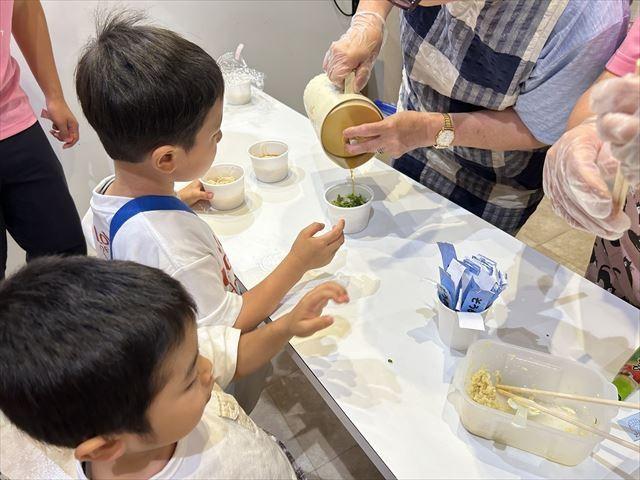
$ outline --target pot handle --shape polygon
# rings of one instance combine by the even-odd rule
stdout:
[[[347,76],[345,79],[344,86],[344,93],[347,94],[352,94],[357,93],[354,91],[355,79],[355,71],[351,71]]]

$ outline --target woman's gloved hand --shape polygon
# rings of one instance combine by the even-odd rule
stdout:
[[[355,79],[354,88],[356,92],[361,91],[368,81],[374,64],[382,46],[384,37],[385,20],[378,12],[357,12],[352,18],[350,28],[342,35],[340,39],[332,43],[324,58],[323,68],[331,82],[340,87],[344,88],[344,81],[348,74],[355,70]]]
[[[574,227],[591,232],[603,238],[611,240],[619,239],[630,227],[630,221],[626,214],[618,208],[614,209],[613,200],[606,181],[614,178],[619,162],[611,154],[608,144],[603,142],[598,135],[595,122],[595,117],[591,117],[581,124],[565,133],[549,150],[545,162],[543,177],[544,191],[551,201],[555,213]]]
[[[610,143],[612,155],[620,161],[620,167],[621,171],[629,183],[634,186],[640,185],[640,77],[636,75],[628,75],[624,77],[607,80],[596,86],[591,94],[591,108],[598,115],[597,124],[597,130],[602,140]]]

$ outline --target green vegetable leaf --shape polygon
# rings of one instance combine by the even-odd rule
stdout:
[[[346,196],[338,195],[335,200],[331,202],[333,205],[344,208],[351,208],[363,205],[368,202],[363,195],[359,194],[349,194]]]

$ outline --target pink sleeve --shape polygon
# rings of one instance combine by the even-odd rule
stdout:
[[[640,57],[640,19],[634,22],[629,31],[624,41],[616,52],[606,65],[606,69],[610,72],[618,76],[622,76],[630,73],[634,73],[636,69],[636,62]]]
[[[36,118],[25,93],[20,86],[20,72],[19,67],[15,59],[11,57],[10,44],[13,8],[13,0],[0,0],[0,120],[0,141],[12,136],[26,129],[36,122]]]

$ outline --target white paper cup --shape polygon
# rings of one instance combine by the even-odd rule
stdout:
[[[244,203],[245,199],[244,174],[243,168],[237,165],[229,164],[219,164],[213,166],[201,180],[205,190],[213,193],[213,198],[210,202],[213,207],[218,210],[230,210],[238,207]],[[232,183],[220,184],[212,183],[211,179],[218,177],[227,177],[228,176],[236,178]]]
[[[254,144],[248,149],[248,153],[251,159],[254,172],[259,181],[267,183],[273,183],[278,182],[286,178],[289,172],[288,161],[288,146],[284,142],[276,141],[262,141]]]
[[[464,352],[473,343],[479,338],[481,331],[472,329],[464,329],[459,326],[458,312],[451,309],[446,306],[437,297],[438,311],[438,332],[441,340],[447,347]],[[488,309],[481,313],[484,320],[488,311]]]
[[[344,234],[350,234],[357,233],[365,229],[368,224],[371,212],[374,193],[372,189],[367,186],[359,184],[355,184],[355,193],[363,195],[367,201],[365,204],[357,207],[348,208],[335,206],[331,202],[335,200],[338,195],[346,196],[353,192],[352,183],[346,183],[333,186],[327,189],[324,197],[329,218],[334,226],[341,218],[345,220]]]

